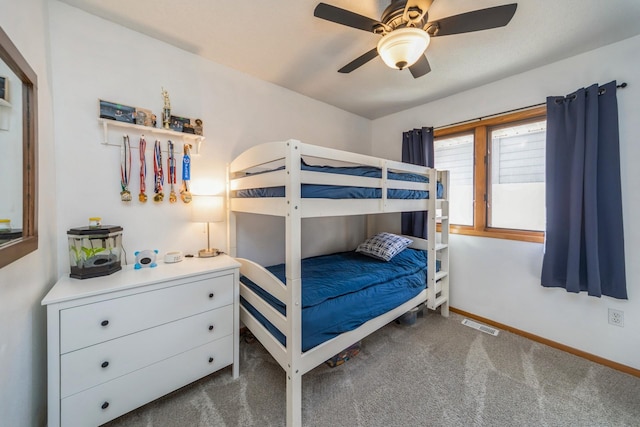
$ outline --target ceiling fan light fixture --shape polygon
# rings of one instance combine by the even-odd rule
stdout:
[[[406,27],[397,29],[382,37],[378,43],[377,48],[378,53],[386,64],[391,68],[402,70],[415,64],[424,53],[430,42],[430,37],[428,33],[422,29],[411,27]]]

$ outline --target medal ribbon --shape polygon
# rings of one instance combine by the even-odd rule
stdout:
[[[170,203],[175,203],[177,200],[177,196],[175,192],[174,184],[176,183],[176,164],[174,152],[174,145],[169,139],[168,144],[168,159],[167,163],[169,172],[169,177],[168,181],[170,185],[170,189],[169,198]]]
[[[154,185],[154,190],[156,194],[155,201],[161,201],[163,196],[162,192],[163,188],[164,178],[162,166],[162,161],[161,144],[159,140],[156,139],[154,147],[154,178],[155,176]]]
[[[168,151],[169,155],[168,157],[167,164],[169,172],[168,183],[171,184],[176,184],[176,165],[174,153],[174,145],[169,139],[168,144]]]
[[[145,196],[146,188],[146,141],[143,134],[139,142],[139,147],[140,169],[140,195],[139,197],[140,201],[146,201],[146,194]]]
[[[127,201],[125,195],[129,194],[128,187],[130,178],[131,164],[131,151],[129,139],[128,135],[125,134],[123,137],[123,143],[121,147],[121,162],[120,166],[121,170],[121,193],[123,201]]]
[[[182,175],[182,186],[180,192],[182,201],[185,203],[190,203],[192,200],[192,196],[189,190],[190,170],[190,144],[184,144],[183,149]]]
[[[131,155],[129,139],[128,135],[124,135],[123,140],[123,144],[121,148],[121,190],[124,191],[127,189],[130,177],[131,163]]]
[[[184,147],[184,151],[182,169],[182,180],[185,181],[189,181],[190,179],[190,152],[189,145],[185,143]]]

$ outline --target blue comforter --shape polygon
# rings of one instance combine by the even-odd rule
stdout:
[[[426,286],[427,259],[425,251],[406,249],[388,262],[377,260],[355,252],[346,252],[309,258],[302,260],[302,350],[305,351],[344,332],[357,328],[365,322],[390,310],[419,294]],[[241,281],[277,309],[281,314],[286,314],[286,306],[247,278],[242,276]],[[242,304],[284,345],[287,338],[241,297]],[[285,264],[266,267],[285,284]]]

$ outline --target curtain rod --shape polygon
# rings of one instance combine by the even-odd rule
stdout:
[[[485,116],[480,117],[473,119],[458,122],[434,128],[434,131],[443,129],[454,126],[480,121],[484,119],[491,118],[515,112],[524,111],[538,107],[547,105],[545,101],[544,103],[541,103],[519,108]],[[628,85],[625,81],[615,87],[621,89],[627,87]]]

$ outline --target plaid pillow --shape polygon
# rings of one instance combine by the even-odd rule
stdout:
[[[410,239],[390,233],[384,232],[376,235],[366,240],[357,247],[356,251],[368,256],[386,261],[391,260],[395,255],[399,253],[412,243]]]

